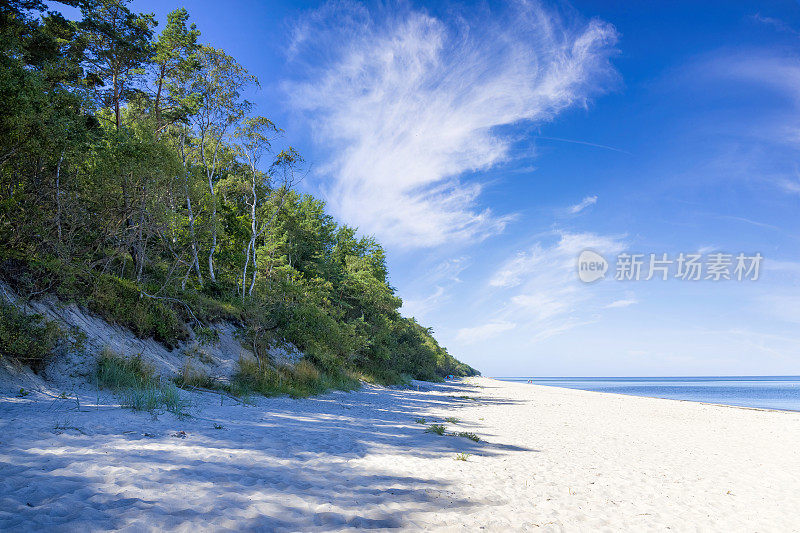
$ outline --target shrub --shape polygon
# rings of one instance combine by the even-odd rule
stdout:
[[[67,335],[53,322],[38,314],[26,314],[14,305],[0,299],[0,355],[27,365],[36,371],[40,370],[46,360],[55,350],[58,346],[68,343]]]
[[[195,332],[197,339],[201,344],[208,345],[212,345],[218,343],[220,339],[219,335],[219,331],[211,327],[198,327]]]
[[[164,301],[143,296],[135,282],[109,275],[104,274],[97,276],[91,295],[87,300],[88,308],[110,322],[116,323],[129,329],[141,338],[151,337],[171,348],[176,347],[179,341],[187,337],[185,326],[173,309]]]

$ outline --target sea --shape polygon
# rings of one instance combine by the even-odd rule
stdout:
[[[534,384],[557,387],[640,396],[710,403],[744,407],[800,411],[800,376],[699,376],[697,377],[507,377],[495,378],[500,380],[527,383],[530,379]]]

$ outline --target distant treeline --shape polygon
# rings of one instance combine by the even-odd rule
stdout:
[[[388,382],[411,376],[428,380],[449,374],[470,375],[476,371],[455,359],[433,338],[431,330],[397,313],[402,303],[388,281],[384,249],[371,237],[357,237],[355,229],[335,223],[320,200],[294,190],[308,169],[301,155],[291,146],[280,144],[282,130],[268,118],[258,115],[243,95],[259,81],[225,51],[199,42],[200,33],[184,8],[171,12],[160,34],[154,15],[132,13],[127,0],[68,0],[60,3],[80,9],[81,19],[72,22],[39,0],[5,0],[0,7],[0,273],[21,294],[31,297],[49,292],[83,304],[108,319],[171,346],[188,337],[187,325],[200,332],[219,319],[241,324],[244,342],[267,364],[267,347],[277,342],[290,341],[322,372],[351,371]]]

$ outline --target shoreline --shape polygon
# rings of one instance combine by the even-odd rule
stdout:
[[[765,411],[791,412],[796,413],[800,412],[800,408],[796,409],[788,409],[764,407],[745,406],[688,399],[676,398],[666,398],[658,396],[652,396],[648,395],[605,391],[598,391],[587,389],[581,389],[574,387],[569,387],[545,384],[535,382],[529,383],[515,380],[527,378],[506,378],[486,377],[483,379],[489,379],[502,382],[513,383],[517,383],[525,385],[535,385],[543,387],[548,387],[571,390],[575,390],[605,394],[665,400],[696,403],[715,406],[742,409]],[[780,376],[783,377],[796,377],[800,380],[800,376]],[[771,377],[769,376],[750,376],[753,377]],[[749,377],[747,376],[730,376],[733,377]],[[599,379],[615,379],[613,378],[596,378]],[[659,379],[651,377],[646,379]],[[565,382],[570,378],[564,378]],[[705,376],[696,376],[699,377],[707,377]]]
[[[661,399],[501,381],[486,377],[439,384],[420,382],[405,390],[367,385],[355,392],[335,392],[307,399],[255,398],[245,406],[213,395],[188,393],[193,418],[179,419],[168,413],[153,415],[114,407],[114,396],[88,388],[76,391],[77,401],[33,393],[25,397],[0,394],[0,530],[54,529],[63,530],[250,529],[328,531],[346,528],[399,528],[407,530],[522,530],[559,531],[618,530],[797,530],[800,459],[800,412],[752,409],[719,410],[720,405],[687,401],[665,402]],[[425,431],[432,423],[447,426],[443,436]],[[474,434],[479,441],[450,433]]]

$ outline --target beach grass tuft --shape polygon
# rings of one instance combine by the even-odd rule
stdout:
[[[445,418],[445,421],[449,423],[456,424],[460,423],[460,421],[458,418],[454,417],[447,417],[449,418]]]
[[[128,358],[122,357],[105,347],[99,358],[96,372],[97,382],[99,386],[113,391],[119,395],[121,405],[134,410],[154,412],[162,409],[181,417],[187,416],[188,403],[181,398],[178,388],[173,383],[156,378],[154,368],[139,356]]]
[[[426,424],[426,419],[424,418],[416,418],[415,421],[415,423],[420,424]]]
[[[174,379],[177,386],[181,388],[190,388],[194,387],[214,390],[220,388],[219,384],[203,370],[194,366],[189,359],[186,359],[181,369],[180,375]]]
[[[440,424],[431,424],[425,431],[425,432],[430,433],[434,433],[441,436],[445,434],[446,429],[444,425]]]
[[[475,442],[479,442],[481,440],[479,436],[478,437],[475,433],[467,432],[455,432],[457,433],[453,433],[450,435],[467,438]]]
[[[470,454],[468,453],[457,453],[454,459],[460,461],[467,461],[470,456]]]

